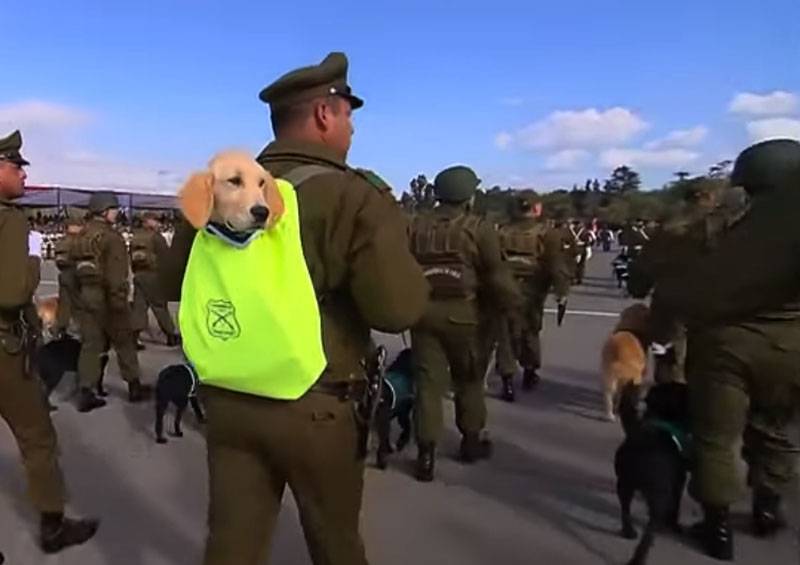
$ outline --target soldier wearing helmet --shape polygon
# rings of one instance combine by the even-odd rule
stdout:
[[[416,473],[418,479],[425,482],[433,480],[436,444],[441,438],[443,426],[442,397],[451,378],[455,392],[457,425],[462,435],[460,458],[465,464],[490,457],[491,444],[482,434],[486,425],[486,410],[483,379],[487,364],[485,344],[481,343],[480,312],[491,308],[499,312],[507,312],[520,303],[519,290],[502,258],[497,234],[490,224],[471,212],[470,208],[480,181],[469,167],[455,166],[438,173],[434,183],[434,193],[438,203],[433,210],[414,219],[411,232],[411,248],[432,288],[431,302],[424,318],[412,329],[412,344],[417,392],[417,441],[419,449]]]
[[[82,339],[82,347],[79,360],[80,395],[78,409],[84,413],[105,406],[105,401],[96,395],[102,372],[101,355],[112,345],[116,351],[122,377],[128,384],[130,402],[139,402],[145,398],[147,390],[141,383],[139,365],[135,345],[129,301],[129,259],[124,239],[113,227],[119,213],[120,204],[116,194],[109,192],[96,192],[91,195],[88,205],[90,218],[83,233],[75,246],[74,257],[76,274],[80,290],[80,307],[78,316]]]
[[[740,496],[735,447],[744,438],[744,454],[749,466],[749,482],[754,490],[752,519],[755,533],[762,536],[770,535],[785,525],[780,506],[780,490],[796,480],[798,446],[783,431],[797,415],[800,402],[800,289],[797,274],[800,270],[800,256],[796,253],[800,242],[796,216],[800,201],[800,142],[783,138],[759,143],[743,151],[735,162],[731,183],[743,187],[751,200],[748,211],[720,237],[714,249],[687,262],[687,270],[703,284],[686,285],[685,273],[674,273],[658,282],[656,291],[662,303],[687,324],[689,335],[687,374],[693,415],[692,432],[695,439],[695,464],[689,493],[704,506],[704,520],[695,528],[708,554],[719,559],[733,559],[733,541],[728,509]]]

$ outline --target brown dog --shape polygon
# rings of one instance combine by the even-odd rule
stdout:
[[[207,224],[211,223],[236,233],[246,232],[261,228],[269,228],[275,225],[284,212],[284,203],[274,179],[248,154],[238,151],[227,151],[217,155],[210,161],[207,172],[193,174],[179,193],[180,207],[188,222],[196,229],[203,229]]]
[[[637,303],[624,310],[620,315],[618,324],[602,348],[601,368],[603,381],[605,414],[608,420],[615,421],[618,401],[618,394],[627,383],[641,384],[647,368],[647,353],[649,346],[649,326],[650,310],[645,304]]]
[[[50,334],[55,326],[57,320],[59,305],[59,297],[56,295],[52,295],[39,298],[35,298],[35,305],[38,317],[39,317],[42,323],[42,329],[45,333]]]

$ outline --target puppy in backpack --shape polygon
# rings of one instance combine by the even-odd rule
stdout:
[[[680,506],[689,467],[690,444],[689,427],[690,423],[688,389],[684,383],[668,382],[652,386],[646,397],[646,411],[640,418],[638,407],[641,387],[633,383],[626,383],[621,392],[619,412],[626,438],[616,452],[614,464],[617,478],[617,492],[620,505],[622,526],[621,535],[628,539],[636,539],[637,533],[631,520],[631,503],[637,491],[644,497],[648,511],[648,520],[640,540],[628,565],[645,565],[657,533],[671,530],[677,533],[681,531],[679,523]]]
[[[602,347],[601,365],[604,399],[604,414],[609,421],[615,421],[620,390],[627,384],[641,385],[647,369],[647,354],[650,343],[649,333],[650,311],[646,305],[638,303],[625,309],[620,315],[618,323]]]
[[[182,417],[186,407],[190,404],[199,422],[205,422],[205,417],[197,395],[197,390],[199,382],[194,369],[187,363],[166,366],[159,374],[156,386],[156,414],[155,431],[157,443],[162,444],[168,443],[164,433],[163,423],[166,411],[170,404],[174,405],[176,409],[173,433],[174,437],[183,437],[181,426]]]
[[[400,352],[385,373],[381,398],[376,415],[376,425],[379,441],[376,464],[379,469],[386,469],[389,455],[395,451],[402,451],[410,441],[412,430],[412,422],[411,418],[415,399],[411,348],[406,348]],[[396,446],[392,446],[391,435],[392,420],[397,420],[401,430]]]

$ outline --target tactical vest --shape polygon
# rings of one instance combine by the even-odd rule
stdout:
[[[256,232],[245,242],[232,241],[211,227],[196,232],[182,284],[179,319],[185,354],[204,384],[246,394],[275,399],[294,400],[305,394],[323,373],[327,363],[323,346],[320,314],[315,292],[302,249],[297,198],[292,184],[279,178],[276,183],[284,201],[285,213],[274,227]]]
[[[71,252],[73,244],[78,237],[66,234],[55,243],[55,261],[56,265],[60,271],[68,270],[76,266]]]
[[[544,235],[546,228],[545,224],[538,223],[523,229],[519,226],[509,225],[499,228],[499,237],[507,262],[516,278],[529,278],[535,275],[539,267],[539,263],[544,253]]]
[[[135,232],[130,242],[131,267],[135,271],[156,269],[156,259],[154,245],[155,235],[148,230],[140,229]]]
[[[99,229],[95,229],[90,224],[81,235],[77,237],[71,247],[70,256],[75,266],[75,270],[78,280],[82,285],[97,284],[102,280],[102,268],[101,261],[103,232]]]
[[[431,286],[433,299],[462,299],[471,300],[475,298],[478,286],[477,274],[469,257],[471,251],[477,252],[477,246],[475,242],[477,230],[482,220],[476,215],[464,213],[453,218],[425,215],[415,218],[412,230],[411,244],[412,252],[423,269],[423,273]]]

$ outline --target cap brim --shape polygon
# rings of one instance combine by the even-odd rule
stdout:
[[[356,110],[364,106],[364,101],[360,98],[354,95],[350,94],[339,94],[341,96],[349,101],[353,110]]]

